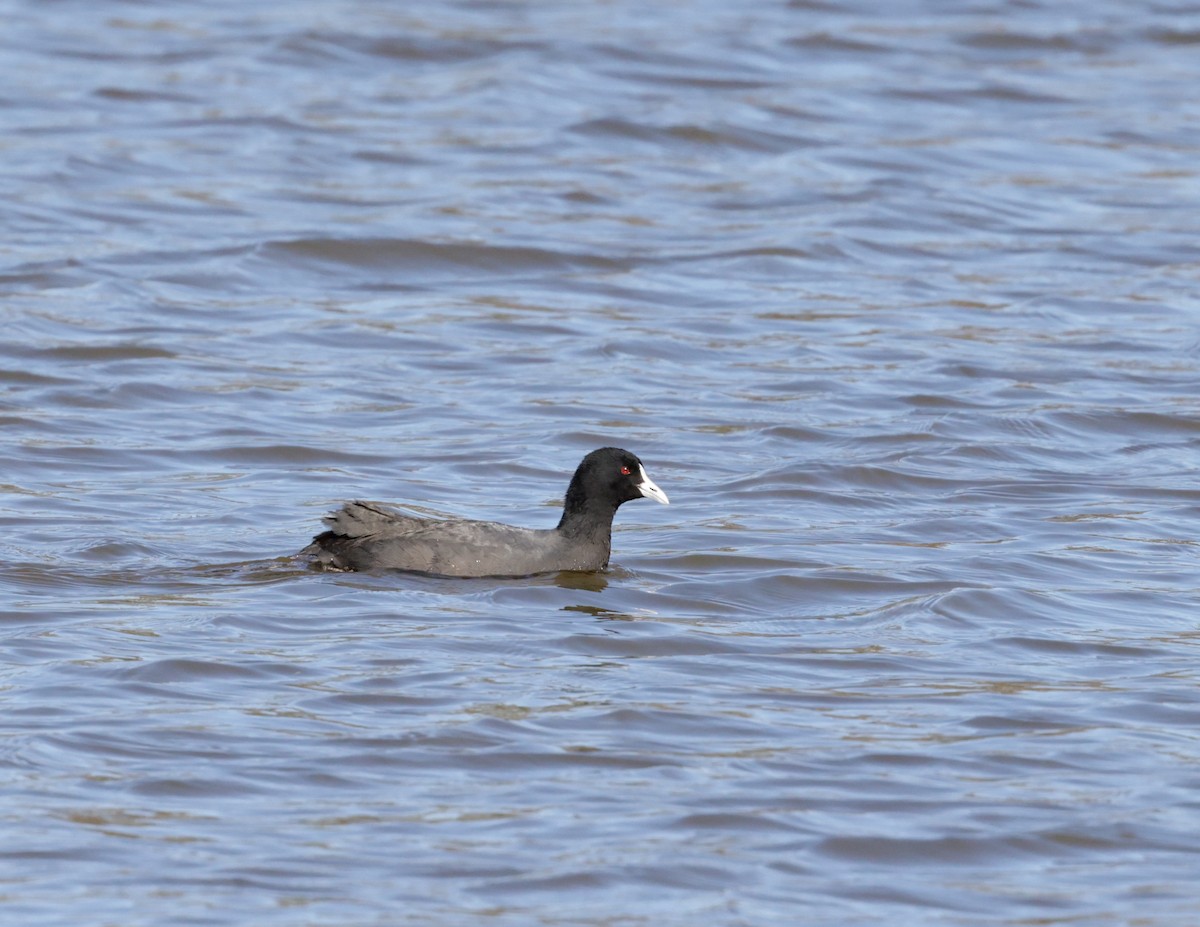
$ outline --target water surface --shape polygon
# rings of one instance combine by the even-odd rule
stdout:
[[[1188,5],[1103,3],[675,4],[72,2],[3,2],[0,178],[4,472],[0,477],[4,860],[0,912],[13,925],[400,925],[1194,925],[1200,771],[1197,287],[1200,20]],[[613,442],[637,452],[673,504],[621,509],[610,572],[482,581],[312,572],[294,556],[340,499],[368,497],[532,526],[553,524],[568,475],[585,451]]]

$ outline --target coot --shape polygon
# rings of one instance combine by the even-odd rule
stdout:
[[[668,505],[668,496],[648,477],[639,458],[623,448],[605,447],[587,454],[574,473],[567,490],[561,519],[554,529],[532,529],[474,520],[441,520],[415,517],[375,502],[352,501],[323,520],[329,529],[317,535],[303,552],[327,568],[345,570],[395,569],[459,577],[518,576],[565,570],[592,571],[606,568],[610,557],[612,520],[620,504],[644,496]]]

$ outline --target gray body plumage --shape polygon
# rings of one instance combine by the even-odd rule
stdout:
[[[439,520],[417,517],[380,503],[354,501],[322,520],[330,530],[319,536],[301,553],[313,555],[316,561],[334,569],[361,571],[382,568],[400,569],[449,576],[485,576],[520,575],[565,570],[601,570],[607,565],[611,548],[610,531],[603,532],[601,537],[574,539],[556,529],[531,529],[490,522],[461,519]]]

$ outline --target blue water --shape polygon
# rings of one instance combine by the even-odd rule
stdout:
[[[20,925],[869,925],[1194,925],[1200,766],[1197,301],[1199,16],[1189,6],[1076,3],[683,5],[427,3],[2,3],[0,319],[0,421],[5,425],[1,557],[0,917]],[[340,501],[362,497],[531,526],[554,525],[568,476],[584,452],[611,443],[636,451],[673,504],[630,503],[619,511],[609,572],[495,580],[314,572],[295,556]]]

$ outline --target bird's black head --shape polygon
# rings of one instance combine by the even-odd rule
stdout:
[[[612,512],[623,503],[643,496],[669,505],[668,496],[650,479],[638,457],[630,452],[619,448],[606,447],[593,451],[585,456],[573,475],[565,497],[563,522],[567,521],[569,516],[587,511]]]

